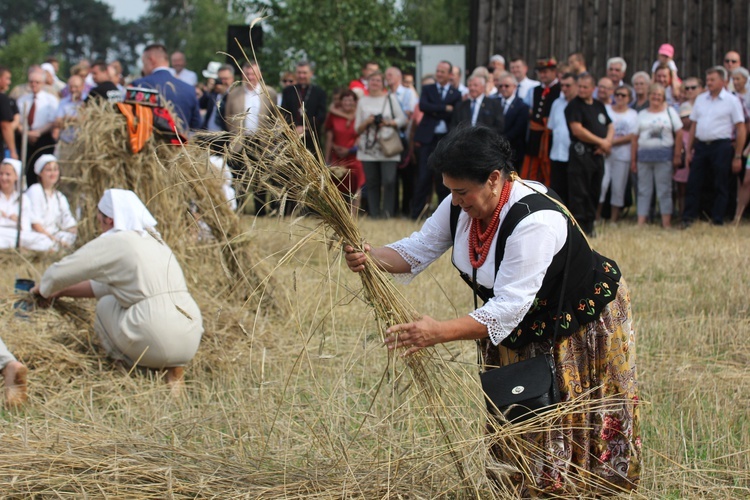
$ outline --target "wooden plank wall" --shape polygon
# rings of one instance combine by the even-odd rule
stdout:
[[[725,52],[729,50],[739,50],[745,67],[750,63],[750,2],[733,0],[472,0],[472,32],[468,63],[469,68],[486,64],[492,54],[499,53],[508,58],[519,53],[532,65],[537,58],[550,55],[564,61],[571,52],[582,51],[585,55],[589,70],[596,75],[604,75],[607,57],[622,56],[628,62],[627,80],[637,70],[649,71],[661,43],[670,42],[676,49],[675,59],[681,76],[702,75],[709,66],[722,63]]]

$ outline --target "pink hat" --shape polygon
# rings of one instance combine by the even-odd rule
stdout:
[[[674,48],[671,44],[665,43],[660,46],[658,52],[659,55],[664,55],[670,58],[674,56]]]

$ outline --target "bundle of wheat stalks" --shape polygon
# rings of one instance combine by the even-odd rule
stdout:
[[[104,191],[109,188],[132,189],[143,201],[159,222],[157,228],[164,240],[188,268],[199,235],[207,228],[211,238],[221,244],[218,262],[221,266],[227,287],[239,287],[245,290],[257,290],[262,281],[254,271],[257,264],[254,254],[250,251],[238,217],[229,206],[222,191],[223,176],[209,161],[210,150],[199,142],[176,145],[169,144],[156,130],[137,154],[132,152],[128,135],[126,119],[113,104],[94,100],[80,110],[80,125],[73,143],[63,148],[60,163],[63,170],[63,189],[67,192],[72,206],[80,211],[79,244],[86,243],[98,234],[96,223],[97,203]]]

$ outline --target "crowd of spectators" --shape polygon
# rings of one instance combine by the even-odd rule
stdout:
[[[633,205],[638,225],[657,220],[667,229],[676,215],[686,227],[704,215],[714,224],[740,220],[750,197],[746,142],[750,112],[749,75],[736,51],[727,52],[722,62],[700,74],[680,78],[672,45],[662,45],[652,66],[634,72],[628,79],[628,64],[622,57],[611,57],[599,79],[589,72],[583,53],[570,54],[564,62],[549,56],[537,59],[531,69],[522,57],[505,58],[499,54],[464,77],[462,68],[442,60],[416,89],[414,76],[395,66],[384,68],[371,60],[361,65],[358,77],[334,90],[331,96],[315,83],[313,62],[301,61],[279,76],[278,93],[267,79],[264,92],[260,64],[247,62],[239,73],[232,65],[212,62],[199,74],[188,69],[189,61],[182,52],[169,53],[164,45],[154,44],[143,49],[141,77],[125,81],[118,61],[76,62],[66,83],[58,79],[59,63],[53,58],[29,68],[25,81],[11,90],[11,73],[0,65],[0,117],[3,157],[22,160],[27,187],[39,182],[33,167],[41,155],[50,154],[74,140],[79,109],[92,99],[121,102],[127,86],[155,88],[171,104],[178,129],[187,138],[194,130],[223,131],[252,137],[278,106],[313,153],[320,147],[353,211],[361,211],[373,218],[422,218],[449,193],[429,167],[429,157],[437,145],[455,127],[485,126],[506,137],[514,153],[514,164],[521,178],[546,184],[559,195],[588,234],[594,234],[596,221],[606,218],[617,223]],[[263,192],[248,193],[238,188],[238,196],[255,195],[254,214],[264,215],[273,204]],[[401,138],[403,152],[383,154],[381,140],[394,133]],[[20,158],[24,128],[28,137],[26,158]],[[233,165],[238,177],[243,166]]]

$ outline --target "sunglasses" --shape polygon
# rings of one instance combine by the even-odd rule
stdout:
[[[627,98],[628,96],[628,94],[622,93],[615,93],[615,97],[622,97]]]
[[[685,90],[691,90],[689,91],[696,90],[697,90],[698,87],[696,86],[684,86]]]
[[[739,63],[739,60],[731,59],[725,59],[724,62],[727,63]]]

